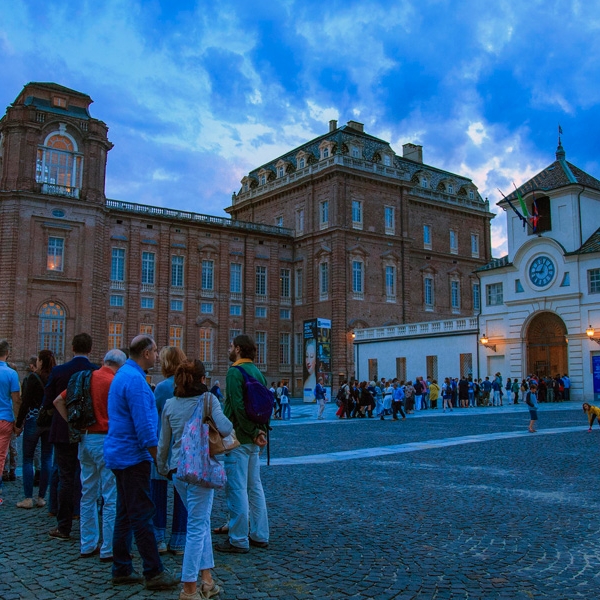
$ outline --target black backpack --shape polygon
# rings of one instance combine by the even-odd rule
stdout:
[[[80,430],[85,429],[95,424],[96,422],[91,395],[91,384],[92,370],[84,370],[76,373],[70,378],[67,389],[66,402],[70,442],[73,443],[80,441]]]
[[[246,413],[249,420],[257,424],[262,425],[268,424],[274,405],[274,400],[272,392],[261,382],[248,373],[241,366],[234,366],[241,372],[244,379],[243,392],[243,400]]]

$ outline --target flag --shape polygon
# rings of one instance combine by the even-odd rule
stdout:
[[[533,212],[532,216],[530,218],[531,223],[533,232],[536,232],[539,220],[539,214],[537,204],[535,200],[535,196],[533,196],[533,207],[532,205]]]
[[[562,127],[559,125],[558,124],[558,129],[559,135],[562,135],[563,133]]]
[[[508,198],[504,195],[502,191],[498,189],[498,190],[503,197],[507,202],[511,208],[523,223],[524,228],[526,227],[528,222],[526,217],[521,214]]]

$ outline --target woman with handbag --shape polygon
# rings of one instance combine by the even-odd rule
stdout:
[[[180,600],[199,600],[217,595],[220,591],[219,586],[213,581],[211,571],[214,566],[210,521],[214,490],[177,479],[177,467],[180,456],[182,436],[186,425],[193,415],[197,407],[202,403],[203,420],[207,418],[206,410],[210,412],[218,433],[224,437],[230,435],[233,429],[232,423],[223,413],[218,399],[208,391],[205,381],[205,366],[200,360],[185,362],[179,365],[175,373],[175,396],[166,401],[161,418],[161,429],[157,453],[157,466],[159,473],[173,479],[174,484],[188,512],[187,533],[182,570],[183,589],[180,594]],[[198,572],[201,572],[202,588],[197,590]]]
[[[50,374],[56,363],[53,353],[49,350],[41,350],[38,355],[36,369],[25,378],[22,391],[22,401],[16,421],[17,430],[22,431],[23,477],[24,499],[17,503],[17,507],[27,509],[46,506],[45,498],[52,466],[52,445],[49,441],[49,429],[38,426],[37,422],[38,414],[44,398],[44,388]],[[39,441],[41,445],[39,490],[37,498],[33,499],[34,471],[33,467],[35,451]]]

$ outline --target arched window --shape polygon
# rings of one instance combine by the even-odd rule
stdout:
[[[39,312],[39,333],[38,346],[40,350],[45,349],[50,349],[54,354],[59,363],[64,357],[65,319],[65,310],[60,304],[51,301],[43,304]]]
[[[81,179],[83,163],[83,157],[78,151],[75,141],[63,131],[49,135],[44,144],[38,147],[36,167],[36,181],[42,184],[42,193],[74,197],[78,198],[81,185]]]

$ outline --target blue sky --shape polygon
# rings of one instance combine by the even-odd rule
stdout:
[[[178,208],[222,216],[245,173],[285,151],[326,132],[329,119],[362,121],[366,131],[390,142],[398,154],[406,142],[422,144],[426,163],[471,177],[497,213],[498,187],[507,193],[553,161],[560,122],[568,160],[600,179],[600,0],[497,0],[489,3],[478,0],[299,1],[257,2],[250,1],[134,0],[15,0],[0,4],[0,106],[9,106],[27,81],[52,81],[91,95],[91,114],[107,123],[114,148],[109,155],[106,192],[110,198]],[[506,252],[505,217],[500,214],[492,224],[492,245],[496,257]]]

